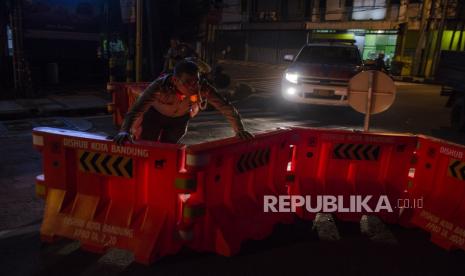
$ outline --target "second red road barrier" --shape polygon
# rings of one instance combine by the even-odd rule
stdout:
[[[442,140],[435,139],[430,137],[420,136],[418,145],[414,176],[411,183],[410,194],[411,199],[408,203],[411,205],[408,214],[409,218],[408,222],[425,230],[431,233],[431,238],[434,243],[446,249],[460,249],[465,250],[465,147]]]
[[[190,247],[199,251],[211,251],[228,256],[238,252],[242,241],[249,239],[262,239],[271,234],[274,225],[281,222],[292,222],[291,214],[263,212],[264,195],[270,195],[279,196],[287,193],[286,182],[286,169],[290,159],[289,154],[294,132],[290,130],[280,130],[257,135],[253,141],[245,141],[234,138],[191,146],[186,149],[186,169],[194,173],[198,188],[188,196],[183,206],[184,210],[202,206],[201,221],[190,221],[190,215],[191,211],[183,213],[182,221],[184,226],[192,232],[192,240],[189,244]],[[185,221],[186,213],[189,214],[188,218],[191,223]]]
[[[365,197],[369,196],[373,198],[366,204],[373,210],[377,208],[381,196],[386,195],[392,203],[407,196],[408,174],[412,164],[413,153],[416,147],[417,141],[416,136],[354,132],[339,130],[329,130],[301,128],[295,130],[300,140],[295,144],[290,194],[304,196],[309,195],[314,196],[333,195],[338,196],[338,201],[344,203],[343,207],[348,209],[347,212],[339,212],[336,216],[343,220],[359,221],[361,216],[366,213],[355,210],[353,202],[358,200],[355,196]],[[392,223],[399,221],[400,209],[395,209],[394,212],[381,211],[376,214],[385,221]],[[314,219],[315,212],[305,212],[304,208],[299,208],[297,212],[302,218]],[[316,199],[312,205],[316,207]]]

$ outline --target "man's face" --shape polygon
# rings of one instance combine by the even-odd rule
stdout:
[[[179,76],[173,76],[174,80],[177,90],[185,95],[192,95],[197,93],[199,88],[199,73],[192,75],[185,73],[183,73]]]

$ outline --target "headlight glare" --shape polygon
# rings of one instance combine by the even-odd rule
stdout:
[[[292,82],[290,83],[295,83],[295,85],[298,81],[299,75],[296,73],[286,73],[285,77],[287,81]]]
[[[287,89],[287,94],[292,96],[293,95],[297,94],[296,93],[296,89],[293,87],[291,87]]]

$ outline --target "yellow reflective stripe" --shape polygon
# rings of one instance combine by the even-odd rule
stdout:
[[[77,159],[79,170],[86,172],[94,173],[103,175],[108,176],[115,176],[129,178],[133,178],[133,159],[129,157],[110,155],[98,152],[92,152],[81,150],[77,151]]]
[[[88,154],[89,154],[85,160],[86,165],[88,166],[89,170],[90,171],[94,173],[97,173],[92,164],[92,160],[96,153],[92,152],[88,152]]]
[[[43,198],[44,197],[46,192],[46,189],[45,185],[36,184],[35,187],[36,196],[39,197]]]
[[[113,166],[114,162],[118,159],[118,156],[112,156],[109,161],[107,166],[113,176],[117,176],[119,175],[117,171],[115,171]]]
[[[185,206],[183,209],[183,217],[186,218],[192,218],[202,216],[205,214],[205,208],[198,206],[193,207]]]
[[[196,179],[190,178],[178,178],[176,179],[175,180],[175,188],[179,189],[188,190],[195,190],[197,185]]]
[[[102,174],[107,175],[108,175],[108,174],[105,169],[102,165],[103,164],[101,164],[103,160],[108,156],[104,154],[100,154],[99,158],[96,161],[96,165]]]
[[[129,178],[131,177],[126,170],[125,165],[126,167],[127,163],[132,159],[125,157],[124,157],[122,161],[121,163],[120,161],[119,167],[118,165],[119,169],[120,170],[124,177]]]
[[[82,171],[86,171],[86,170],[82,165],[81,159],[82,157],[85,153],[85,151],[81,150],[79,150],[78,153],[78,157],[79,169]]]

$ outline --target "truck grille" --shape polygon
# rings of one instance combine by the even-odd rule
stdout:
[[[303,77],[299,79],[299,81],[305,84],[323,85],[334,86],[348,86],[348,81],[346,80],[329,79],[311,78],[310,78]]]
[[[312,93],[303,93],[304,98],[324,99],[336,100],[340,100],[342,96],[340,95],[323,95]]]

